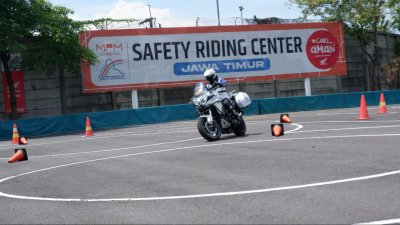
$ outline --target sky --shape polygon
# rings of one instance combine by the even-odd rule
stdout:
[[[108,18],[121,19],[132,18],[142,20],[151,16],[155,18],[157,26],[168,27],[191,26],[196,26],[196,20],[199,26],[207,26],[218,25],[217,6],[217,0],[144,0],[140,1],[134,0],[49,0],[53,5],[66,7],[74,11],[74,14],[69,17],[75,20],[88,20],[102,18]],[[256,16],[258,18],[275,17],[287,19],[295,19],[302,16],[301,10],[295,5],[290,5],[288,0],[218,0],[221,25],[237,25],[241,24],[241,12],[244,19]],[[130,24],[125,26],[139,27],[138,23],[136,24]],[[242,11],[239,10],[239,6],[243,7]],[[140,26],[144,28],[148,24]]]

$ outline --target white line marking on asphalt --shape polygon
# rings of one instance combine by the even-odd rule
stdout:
[[[358,113],[334,113],[318,114],[318,113],[314,115],[321,116],[327,116],[342,115],[357,115],[360,113],[356,112]],[[397,112],[389,112],[386,114],[397,114]],[[368,109],[371,110],[371,108]],[[374,113],[371,114],[374,115]],[[372,109],[374,109],[373,107]]]
[[[273,120],[255,120],[251,121],[245,121],[247,126],[247,124],[253,124],[268,123],[275,123],[275,121]]]
[[[60,141],[48,142],[41,143],[29,144],[29,146],[38,146],[54,144],[66,143],[78,141],[87,141],[100,139],[113,138],[118,137],[135,136],[152,135],[163,134],[182,133],[186,133],[193,132],[197,131],[191,128],[188,130],[178,131],[170,131],[146,133],[127,133],[119,135],[99,136],[85,137],[83,136],[79,139],[73,139]],[[9,147],[13,147],[11,146],[6,146]],[[0,149],[0,150],[4,150],[5,149]],[[17,146],[19,145],[15,145],[13,146]]]
[[[392,122],[400,122],[400,120],[355,120],[353,121],[309,121],[301,122],[301,124],[318,123],[375,123]]]
[[[82,152],[65,153],[59,154],[46,155],[30,156],[30,158],[35,158],[54,157],[67,156],[71,155],[88,154],[97,153],[108,152],[125,150],[132,149],[148,147],[161,145],[168,144],[178,143],[195,140],[201,139],[203,138],[194,138],[192,139],[182,140],[178,141],[168,142],[152,144],[145,145],[139,146],[128,147],[124,147],[112,149],[98,150]],[[298,126],[298,127],[293,130],[290,130],[285,133],[289,133],[291,132],[302,128],[302,126],[298,124],[292,124]],[[9,158],[0,158],[0,160],[4,160]]]
[[[356,225],[376,225],[374,224],[378,225],[391,224],[399,224],[400,222],[400,218],[398,219],[393,219],[387,220],[377,221],[371,222],[361,223],[353,224]]]
[[[196,138],[183,140],[177,141],[167,142],[152,144],[144,145],[129,147],[117,148],[113,149],[99,150],[90,151],[82,152],[64,153],[60,154],[47,155],[33,156],[28,156],[31,158],[36,158],[53,157],[66,156],[73,155],[86,154],[99,153],[106,152],[119,151],[133,149],[149,147],[163,145],[169,144],[173,144],[191,141],[195,140],[202,139],[202,137],[198,138]]]
[[[162,134],[163,133],[171,133],[171,129],[175,130],[188,129],[192,129],[187,132],[192,132],[195,126],[189,126],[185,124],[181,126],[168,126],[156,125],[158,126],[153,125],[133,127],[128,128],[124,129],[120,129],[114,132],[109,132],[99,131],[99,133],[89,138],[81,135],[70,135],[76,137],[81,137],[76,139],[65,140],[39,143],[29,144],[31,146],[38,146],[42,145],[53,144],[64,143],[74,141],[86,141],[96,139],[102,139],[114,137],[118,137],[140,135]],[[0,148],[5,147],[11,147],[17,145],[10,143],[0,144]],[[154,130],[155,127],[158,127],[158,129]],[[144,133],[145,130],[148,133]],[[43,139],[42,137],[37,139]]]
[[[314,115],[321,116],[326,116],[341,115],[354,115],[359,114],[355,112],[353,113],[317,113]]]
[[[364,127],[360,127],[342,128],[332,129],[314,130],[309,130],[297,131],[294,133],[302,133],[317,132],[334,131],[352,130],[365,129],[374,129],[387,128],[400,127],[400,125],[393,125],[389,126],[389,125],[387,126],[382,126]]]
[[[173,196],[146,197],[128,198],[89,199],[65,198],[58,198],[36,197],[18,195],[8,194],[0,191],[0,196],[17,199],[48,201],[53,201],[74,202],[78,201],[91,202],[125,201],[139,201],[162,200],[197,198],[238,195],[270,192],[277,191],[289,190],[312,187],[322,186],[371,179],[400,174],[400,170],[365,176],[322,182],[308,184],[261,189],[230,192],[223,192],[204,194],[185,195]],[[105,160],[114,159],[131,156],[147,155],[150,154],[168,152],[187,149],[186,150],[205,147],[226,145],[243,144],[268,142],[283,141],[301,140],[324,139],[346,138],[369,137],[391,137],[400,136],[400,134],[380,134],[376,135],[358,135],[338,136],[334,136],[299,138],[275,139],[263,140],[247,141],[223,143],[219,143],[202,145],[183,147],[161,150],[115,156],[83,161],[45,168],[16,175],[4,178],[0,180],[0,184],[8,180],[23,176],[46,171],[54,169],[87,163],[96,162]]]
[[[295,123],[290,124],[298,127],[296,127],[296,128],[292,130],[286,131],[286,133],[290,133],[295,132],[298,130],[303,128],[303,126],[299,124]]]
[[[140,134],[146,131],[146,132],[150,133],[154,132],[171,131],[169,130],[184,129],[196,127],[194,125],[189,127],[188,125],[184,124],[185,125],[165,126],[147,126],[135,127],[127,128],[123,130],[117,130],[119,131],[114,130],[114,132],[101,132],[94,137],[99,137],[116,135],[135,134]],[[154,128],[157,127],[157,129]]]

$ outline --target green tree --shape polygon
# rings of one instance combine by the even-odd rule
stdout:
[[[12,0],[10,1],[1,1],[0,6],[0,59],[4,69],[6,76],[8,85],[10,92],[11,107],[12,117],[10,118],[15,118],[16,112],[15,93],[15,89],[13,85],[13,80],[12,80],[9,62],[13,53],[17,53],[23,51],[24,45],[20,42],[30,36],[34,27],[35,20],[31,18],[32,14],[29,2],[22,0]]]
[[[383,64],[382,67],[382,71],[384,72],[384,76],[386,80],[389,87],[389,88],[394,89],[398,89],[399,87],[400,67],[400,41],[398,41],[395,45],[394,50],[393,48],[394,56],[389,64]]]
[[[305,17],[312,15],[319,17],[324,21],[340,21],[344,24],[345,32],[357,38],[362,45],[362,50],[365,57],[364,60],[368,66],[368,90],[381,90],[381,84],[379,75],[380,65],[379,59],[378,32],[381,31],[387,32],[388,31],[399,30],[400,26],[400,22],[397,16],[400,11],[400,0],[289,0],[290,3],[298,5],[303,11],[302,11]],[[372,45],[371,51],[367,48]]]
[[[254,14],[253,21],[256,24],[279,24],[284,23],[284,20],[280,18],[275,17],[263,18],[257,18]]]
[[[9,0],[1,3],[0,24],[1,27],[0,32],[0,58],[6,73],[11,97],[11,119],[16,119],[15,91],[13,85],[9,64],[11,54],[16,53],[21,54],[21,61],[22,69],[28,69],[43,71],[50,74],[58,70],[60,79],[61,93],[61,99],[65,102],[64,70],[72,71],[79,74],[81,61],[83,60],[88,63],[92,64],[96,62],[96,55],[90,50],[81,46],[78,39],[78,33],[84,29],[84,24],[80,22],[76,22],[68,18],[68,14],[73,13],[72,11],[64,7],[56,7],[45,0]]]

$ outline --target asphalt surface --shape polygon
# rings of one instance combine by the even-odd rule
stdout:
[[[370,120],[357,120],[359,108],[313,111],[290,113],[293,124],[285,124],[285,136],[273,137],[269,126],[279,120],[279,114],[246,116],[247,130],[246,136],[223,135],[221,140],[209,143],[198,134],[195,120],[133,127],[103,131],[94,131],[94,137],[84,137],[84,131],[80,134],[29,139],[26,147],[29,160],[10,164],[6,162],[12,155],[16,146],[9,141],[0,143],[0,224],[18,223],[75,224],[117,224],[121,223],[160,224],[351,224],[379,221],[383,224],[400,224],[400,105],[389,105],[387,114],[379,114],[376,107],[369,107]]]

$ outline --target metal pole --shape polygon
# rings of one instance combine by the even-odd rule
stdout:
[[[218,22],[218,26],[220,26],[220,17],[219,6],[219,2],[220,1],[216,0],[217,6],[217,10]]]
[[[244,8],[243,6],[239,6],[239,9],[241,13],[241,25],[243,25],[243,13],[242,12]]]
[[[150,28],[153,28],[153,19],[152,18],[150,5],[147,5],[149,9],[150,17]]]
[[[138,94],[137,90],[132,90],[131,93],[132,104],[132,108],[135,109],[139,108],[138,105]]]
[[[198,27],[199,23],[199,19],[201,18],[197,17],[196,20],[196,27]]]
[[[305,94],[306,96],[310,96],[312,95],[311,88],[311,83],[310,78],[305,78],[304,82],[305,90]]]

